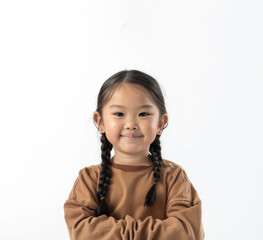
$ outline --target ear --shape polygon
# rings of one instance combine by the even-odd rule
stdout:
[[[97,126],[98,130],[102,133],[104,132],[104,128],[102,118],[99,113],[100,112],[95,111],[93,114],[93,119]]]
[[[158,128],[159,132],[160,133],[163,129],[166,124],[167,124],[168,120],[168,114],[163,114],[160,119],[159,122]]]

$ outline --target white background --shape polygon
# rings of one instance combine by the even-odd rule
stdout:
[[[0,149],[0,240],[7,240],[62,240],[69,239],[64,217],[63,205],[81,168],[100,163],[100,143],[98,134],[92,120],[92,115],[96,107],[96,98],[100,87],[105,80],[116,72],[125,69],[138,69],[155,77],[163,88],[169,116],[169,124],[162,136],[163,157],[183,166],[203,202],[203,221],[207,240],[247,240],[262,239],[262,192],[263,174],[262,137],[263,132],[262,95],[263,65],[262,0],[190,0],[186,1],[120,0],[52,1],[4,0],[0,4]]]

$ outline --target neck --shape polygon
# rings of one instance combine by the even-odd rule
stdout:
[[[117,164],[130,165],[143,165],[148,166],[152,164],[151,160],[149,159],[148,154],[145,156],[137,156],[131,155],[133,156],[128,155],[124,155],[119,153],[118,155],[116,152],[112,159],[112,163],[113,162]]]

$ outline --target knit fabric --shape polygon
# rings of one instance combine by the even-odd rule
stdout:
[[[160,179],[156,186],[156,200],[151,207],[144,207],[145,196],[153,184],[152,166],[135,166],[112,163],[111,168],[112,175],[110,182],[109,189],[105,198],[110,213],[110,217],[103,215],[96,218],[96,210],[99,204],[96,193],[100,174],[100,164],[81,169],[67,200],[64,205],[65,219],[71,240],[103,239],[118,240],[151,240],[155,239],[166,240],[203,240],[205,235],[202,223],[202,216],[201,201],[196,190],[192,184],[183,168],[177,164],[171,161],[163,159],[162,166],[160,172]]]

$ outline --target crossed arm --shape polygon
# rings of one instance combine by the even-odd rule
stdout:
[[[68,228],[71,240],[103,239],[118,240],[126,240],[130,239],[139,240],[163,240],[204,240],[204,232],[202,222],[201,202],[195,190],[184,171],[182,169],[174,178],[171,187],[168,192],[167,205],[166,213],[167,217],[165,220],[155,219],[151,216],[149,216],[143,220],[137,220],[127,214],[124,219],[116,219],[112,216],[108,217],[104,215],[96,217],[95,212],[98,205],[94,191],[83,180],[81,176],[78,177],[68,199],[64,204],[65,218]],[[85,191],[85,201],[79,193]],[[182,192],[178,196],[178,189]]]

